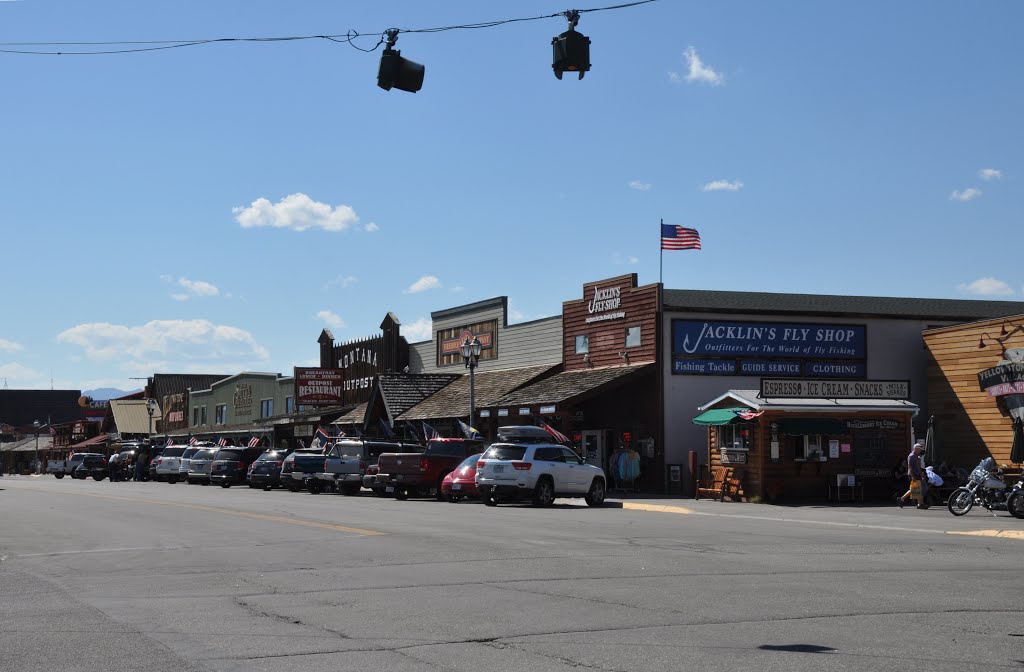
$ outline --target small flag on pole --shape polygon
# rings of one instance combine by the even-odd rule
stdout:
[[[481,439],[483,438],[479,431],[458,419],[456,421],[465,438],[470,439]]]
[[[223,437],[218,440],[217,445],[221,447],[224,447],[228,445],[227,439]]]
[[[396,435],[392,429],[392,428],[387,425],[383,418],[379,418],[379,425],[385,437],[389,439],[393,439],[396,438]]]
[[[55,428],[51,425],[49,428],[49,433],[52,435],[50,436],[56,435],[57,432]]]
[[[173,443],[173,439],[170,437],[168,437],[166,443],[165,442],[165,447],[171,446],[175,445]]]
[[[198,438],[194,436],[190,436],[188,443],[190,446],[194,445],[198,442]]]
[[[571,441],[567,436],[559,432],[546,423],[541,420],[540,426],[559,443],[569,444]]]
[[[439,433],[427,423],[423,422],[423,431],[425,440],[429,441],[434,440],[440,438]]]
[[[661,249],[666,250],[693,249],[700,250],[701,246],[700,235],[696,229],[673,225],[669,225],[661,224]]]
[[[253,436],[248,443],[248,447],[250,448],[254,448],[259,446],[261,439],[258,437]]]
[[[325,431],[320,427],[318,427],[315,434],[315,439],[318,440],[320,447],[325,447],[329,441],[329,437]]]

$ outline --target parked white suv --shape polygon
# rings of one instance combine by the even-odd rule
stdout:
[[[176,483],[179,478],[179,474],[181,466],[181,458],[189,447],[184,445],[171,445],[164,447],[157,459],[156,472],[157,480],[165,480],[172,484]]]
[[[476,465],[476,483],[484,503],[489,506],[496,506],[499,500],[517,500],[529,497],[535,506],[550,506],[556,497],[585,497],[588,506],[599,506],[604,502],[606,490],[606,475],[600,467],[588,464],[570,448],[554,443],[509,443],[493,443],[483,454]]]

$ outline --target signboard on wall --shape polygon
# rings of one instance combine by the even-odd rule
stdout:
[[[464,364],[461,350],[461,346],[467,339],[471,341],[476,338],[481,342],[481,360],[488,360],[497,358],[497,342],[498,320],[489,320],[482,322],[437,331],[436,337],[437,349],[437,365],[442,366],[458,364]]]
[[[996,366],[982,371],[978,375],[980,389],[987,393],[989,397],[1003,396],[1009,394],[1024,394],[1024,364],[1006,361]]]
[[[867,373],[867,325],[811,323],[714,321],[675,319],[672,323],[672,341],[673,373],[683,375],[716,375],[785,376],[813,378],[865,378]]]
[[[161,407],[164,411],[162,419],[158,423],[158,431],[165,432],[184,428],[188,426],[186,414],[186,409],[185,392],[165,395],[163,396]]]
[[[328,368],[314,368],[294,367],[294,401],[297,406],[339,406],[344,404],[344,370]]]
[[[874,381],[852,380],[825,380],[773,379],[763,378],[761,382],[760,394],[761,398],[852,399],[871,399],[906,400],[910,398],[910,380],[884,380]]]

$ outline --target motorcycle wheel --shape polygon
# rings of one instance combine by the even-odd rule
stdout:
[[[958,488],[949,496],[947,506],[950,512],[956,516],[961,516],[969,512],[973,506],[974,502],[974,497],[972,492],[966,486]]]
[[[1024,519],[1024,491],[1020,491],[1018,490],[1010,495],[1007,500],[1006,505],[1009,512],[1013,517],[1020,519]]]

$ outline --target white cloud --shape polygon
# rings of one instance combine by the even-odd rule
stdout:
[[[992,168],[986,168],[979,170],[978,175],[982,180],[989,181],[998,180],[1002,179],[1003,175],[1001,170]]]
[[[455,286],[449,289],[453,293],[460,293],[465,291],[465,287],[461,286]]]
[[[962,293],[985,296],[1005,296],[1014,294],[1014,290],[1004,281],[991,277],[984,277],[969,283],[960,284],[957,289]]]
[[[613,263],[617,265],[621,265],[626,264],[633,265],[638,263],[639,261],[638,257],[631,255],[624,255],[618,252],[613,252]]]
[[[402,293],[409,294],[414,294],[433,289],[439,288],[443,286],[437,277],[429,275],[420,278],[406,289]]]
[[[967,202],[979,197],[982,195],[982,191],[979,189],[971,187],[963,190],[954,190],[950,196],[950,200],[955,200],[961,202]]]
[[[344,320],[337,314],[329,310],[321,310],[316,314],[316,318],[324,322],[334,328],[339,329],[345,326]]]
[[[716,71],[702,61],[694,46],[689,46],[683,53],[684,59],[688,67],[688,71],[685,77],[685,81],[709,84],[713,86],[725,85],[725,76]],[[670,80],[676,82],[680,81],[680,76],[676,73],[670,73]]]
[[[0,350],[10,352],[14,352],[23,350],[23,346],[19,343],[3,339],[0,339]]]
[[[233,326],[212,324],[209,320],[196,319],[192,320],[156,320],[137,326],[102,323],[84,323],[66,330],[57,335],[57,342],[81,347],[89,360],[113,363],[122,371],[145,376],[162,369],[191,372],[218,368],[226,372],[242,370],[255,364],[269,360],[269,352],[258,343],[250,332]]]
[[[432,321],[428,318],[421,318],[409,324],[401,324],[401,333],[410,342],[426,341],[432,339]]]
[[[327,204],[314,201],[304,193],[295,193],[285,197],[275,204],[264,198],[259,198],[247,207],[235,207],[232,211],[236,219],[243,228],[270,227],[291,229],[295,231],[304,231],[311,228],[318,228],[333,232],[344,231],[358,224],[359,219],[352,207],[345,205],[331,206]]]
[[[43,374],[39,372],[15,362],[0,365],[0,378],[4,379],[9,387],[16,389],[21,388],[31,388],[48,383]]]
[[[645,192],[650,190],[652,185],[650,183],[646,183],[636,180],[628,182],[628,186],[632,189]]]
[[[219,289],[211,283],[199,280],[195,281],[183,277],[178,279],[178,284],[186,289],[192,294],[198,296],[215,296],[219,294]]]
[[[326,283],[325,288],[329,288],[334,286],[338,286],[344,289],[352,286],[358,283],[359,279],[354,276],[347,276],[339,275]]]
[[[172,299],[176,300],[181,302],[189,300],[190,296],[188,294],[180,293],[175,293],[170,295]]]
[[[375,232],[379,231],[379,227],[376,223],[370,222],[363,228],[367,232]]]
[[[705,192],[718,191],[738,191],[743,188],[744,184],[741,180],[736,180],[731,182],[726,180],[715,180],[702,185],[701,190]]]

